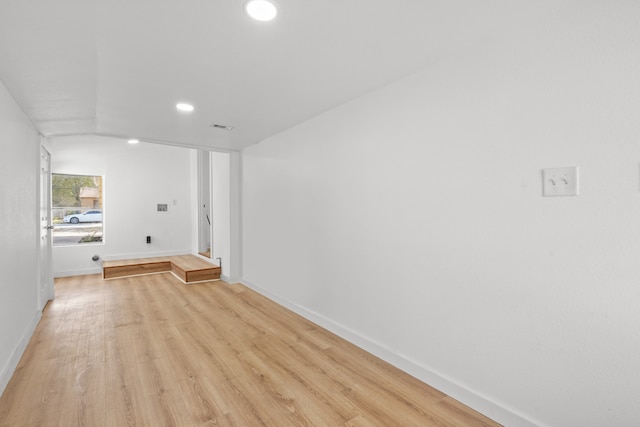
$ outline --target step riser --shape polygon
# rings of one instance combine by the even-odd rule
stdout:
[[[149,258],[138,260],[107,261],[103,262],[103,279],[110,279],[166,272],[171,272],[185,283],[191,283],[215,280],[220,280],[221,268],[206,262],[194,256],[177,256],[175,257]],[[212,266],[203,268],[203,264]]]
[[[107,279],[148,274],[171,271],[171,262],[159,262],[157,263],[153,263],[121,266],[103,267],[103,278]]]

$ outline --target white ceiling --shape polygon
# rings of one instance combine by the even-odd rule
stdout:
[[[0,0],[0,78],[44,136],[95,134],[225,150],[240,150],[318,114],[461,51],[520,30],[573,0],[279,0],[279,16],[271,23],[254,22],[244,14],[242,0]],[[196,111],[189,115],[177,113],[174,105],[181,100],[195,104]],[[213,123],[236,126],[232,132],[209,127]]]

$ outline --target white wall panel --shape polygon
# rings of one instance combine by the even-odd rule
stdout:
[[[38,279],[39,209],[38,198],[40,138],[30,122],[0,81],[0,259],[0,394],[4,390],[28,342],[40,316],[37,306]]]
[[[638,3],[593,1],[522,30],[522,37],[459,56],[335,109],[243,151],[243,280],[426,380],[439,378],[442,389],[508,425],[588,426],[627,426],[640,424],[640,368],[640,285],[640,182],[640,77]],[[582,183],[579,197],[542,198],[542,168],[579,165]]]

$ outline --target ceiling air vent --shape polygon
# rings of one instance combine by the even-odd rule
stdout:
[[[210,127],[217,128],[217,129],[221,129],[229,131],[233,130],[234,128],[233,126],[229,126],[220,124],[213,123]]]

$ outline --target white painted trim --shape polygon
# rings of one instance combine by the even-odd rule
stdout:
[[[102,269],[101,267],[97,267],[95,268],[80,270],[72,270],[68,271],[56,272],[54,273],[54,277],[57,278],[75,276],[89,275],[96,274],[102,274]]]
[[[105,261],[119,260],[128,259],[153,258],[157,257],[186,255],[193,254],[193,251],[189,249],[184,249],[180,250],[151,252],[140,253],[122,254],[108,255],[101,257]]]
[[[107,278],[104,277],[104,273],[102,276],[102,280],[109,281],[117,280],[122,279],[139,277],[146,276],[154,275],[171,273],[179,279],[184,283],[186,283],[183,281],[171,271],[169,270],[165,270],[163,271],[151,272],[136,274],[130,274],[128,275],[115,277]]]
[[[510,427],[539,427],[540,423],[531,420],[515,411],[463,386],[451,378],[439,373],[434,370],[397,353],[384,345],[328,318],[315,312],[274,294],[242,278],[240,283],[335,334],[433,387],[497,422]]]
[[[236,277],[232,277],[224,275],[221,275],[220,280],[221,280],[229,284],[241,283],[241,281],[240,279]]]
[[[197,253],[191,253],[191,255],[193,255],[203,260],[208,262],[214,266],[218,267],[222,267],[221,266],[214,262],[213,259],[207,257],[200,254],[196,252]]]
[[[167,272],[171,274],[184,284],[187,285],[198,284],[202,283],[219,281],[222,279],[208,279],[199,281],[187,282],[180,277],[175,273],[172,271]]]
[[[123,276],[108,278],[104,278],[104,275],[102,280],[108,281],[136,277],[146,276],[160,274],[171,274],[181,282],[186,285],[198,284],[202,283],[219,281],[222,279],[207,279],[199,281],[187,282],[184,280],[174,272],[169,270],[164,271],[152,272],[147,273],[135,274]]]
[[[202,257],[197,254],[192,253],[190,250],[183,250],[181,251],[173,251],[155,252],[131,254],[113,255],[103,256],[101,261],[108,261],[128,259],[135,259],[152,258],[170,256],[191,255],[195,255],[205,260],[212,261],[204,257]],[[99,274],[103,273],[102,264],[99,260],[100,264],[95,267],[89,269],[55,272],[54,277],[65,277],[85,275]]]
[[[18,365],[21,358],[42,316],[42,311],[36,311],[16,348],[9,359],[0,372],[0,396],[2,395]]]
[[[242,189],[243,185],[242,166],[242,155],[239,151],[230,154],[230,251],[228,276],[233,280],[229,283],[238,283],[242,275],[242,262],[243,258],[242,251],[242,225],[243,221],[242,206]]]

